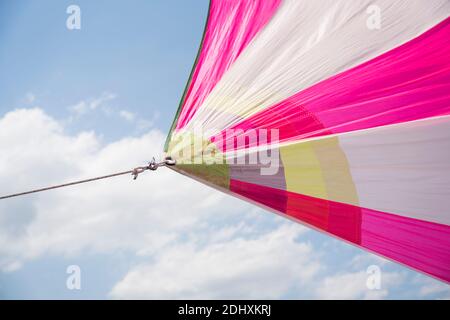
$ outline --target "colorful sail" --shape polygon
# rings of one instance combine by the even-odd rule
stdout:
[[[164,149],[178,163],[173,169],[225,192],[232,194],[368,250],[450,283],[450,2],[446,0],[360,1],[334,0],[212,0],[200,50]]]

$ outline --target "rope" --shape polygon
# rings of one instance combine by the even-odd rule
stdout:
[[[111,174],[92,178],[61,184],[32,190],[3,196],[0,196],[0,200],[31,194],[46,191],[65,187],[80,184],[109,178],[128,174],[132,174],[135,181],[139,174],[147,170],[155,170],[159,167],[168,165],[170,166],[175,164],[174,160],[168,159],[164,161],[159,163],[155,163],[155,159],[153,159],[148,166],[135,168],[132,170],[125,171]]]
[[[73,185],[80,184],[93,181],[109,178],[122,175],[133,173],[134,170],[128,170],[130,171],[126,171],[97,177],[83,180],[76,181],[68,183],[37,189],[31,190],[29,191],[12,194],[0,197],[0,200],[31,194],[50,190],[55,189],[61,188]]]

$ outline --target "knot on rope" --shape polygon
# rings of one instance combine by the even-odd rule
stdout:
[[[175,160],[174,160],[170,157],[166,157],[163,161],[159,162],[156,162],[155,158],[153,157],[152,161],[146,166],[142,167],[137,167],[132,170],[133,181],[137,179],[138,175],[147,170],[156,171],[159,167],[164,166],[171,166],[176,164]]]

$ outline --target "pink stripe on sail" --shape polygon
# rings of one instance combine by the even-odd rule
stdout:
[[[385,256],[449,282],[450,282],[450,226],[433,223],[376,211],[368,209],[362,209],[362,224],[361,229],[362,239],[361,246]]]
[[[280,141],[297,140],[315,136],[321,136],[416,120],[430,117],[450,114],[450,17],[422,35],[374,59],[319,83],[269,108],[264,110],[237,124],[229,129],[279,129]],[[234,135],[226,134],[227,139],[235,139]],[[226,142],[218,148],[225,150]],[[226,136],[224,131],[218,135]]]
[[[299,194],[279,189],[268,187],[231,179],[230,184],[230,191],[235,194],[306,223],[319,229],[351,242],[361,247],[448,282],[450,282],[450,226],[396,215],[356,206]]]
[[[230,191],[236,194],[238,194],[246,198],[254,201],[265,206],[273,209],[279,212],[286,213],[287,196],[287,192],[284,190],[273,188],[246,182],[238,180],[230,179]]]
[[[230,179],[230,191],[251,200],[313,226],[317,228],[328,232],[338,237],[360,245],[361,233],[361,208],[342,203],[317,198],[288,191],[255,184],[233,179]]]
[[[208,22],[199,57],[186,94],[176,128],[179,129],[184,127],[189,121],[220,79],[255,36],[266,24],[276,12],[281,0],[255,0],[251,1],[243,0],[211,0]]]

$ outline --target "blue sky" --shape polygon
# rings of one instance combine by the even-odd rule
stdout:
[[[396,264],[384,260],[211,189],[172,172],[162,170],[141,177],[134,183],[127,176],[110,182],[7,201],[0,203],[0,298],[57,298],[70,299],[89,298],[348,298],[433,299],[450,297],[448,286]],[[176,110],[199,45],[207,12],[208,1],[47,1],[9,1],[0,3],[0,177],[2,194],[30,187],[129,168],[143,163],[158,154]],[[368,290],[366,268],[371,265],[378,265],[382,272],[382,287],[378,290]],[[66,9],[71,3],[81,7],[81,30],[68,30]],[[81,270],[82,290],[68,290],[66,267],[77,264]]]
[[[2,48],[0,52],[0,85],[2,89],[1,112],[20,105],[25,92],[32,92],[50,115],[60,118],[65,117],[68,105],[74,105],[87,97],[95,97],[104,92],[112,92],[118,95],[112,107],[125,108],[145,118],[151,118],[158,114],[158,128],[165,130],[169,126],[194,60],[202,34],[207,10],[207,1],[130,1],[125,5],[119,1],[97,1],[76,1],[81,9],[82,29],[70,31],[66,27],[66,9],[73,1],[36,1],[2,2],[0,11]],[[100,128],[107,138],[116,138],[130,132],[130,128],[112,124],[114,118]],[[96,115],[76,124],[74,130],[98,128],[103,123]]]

